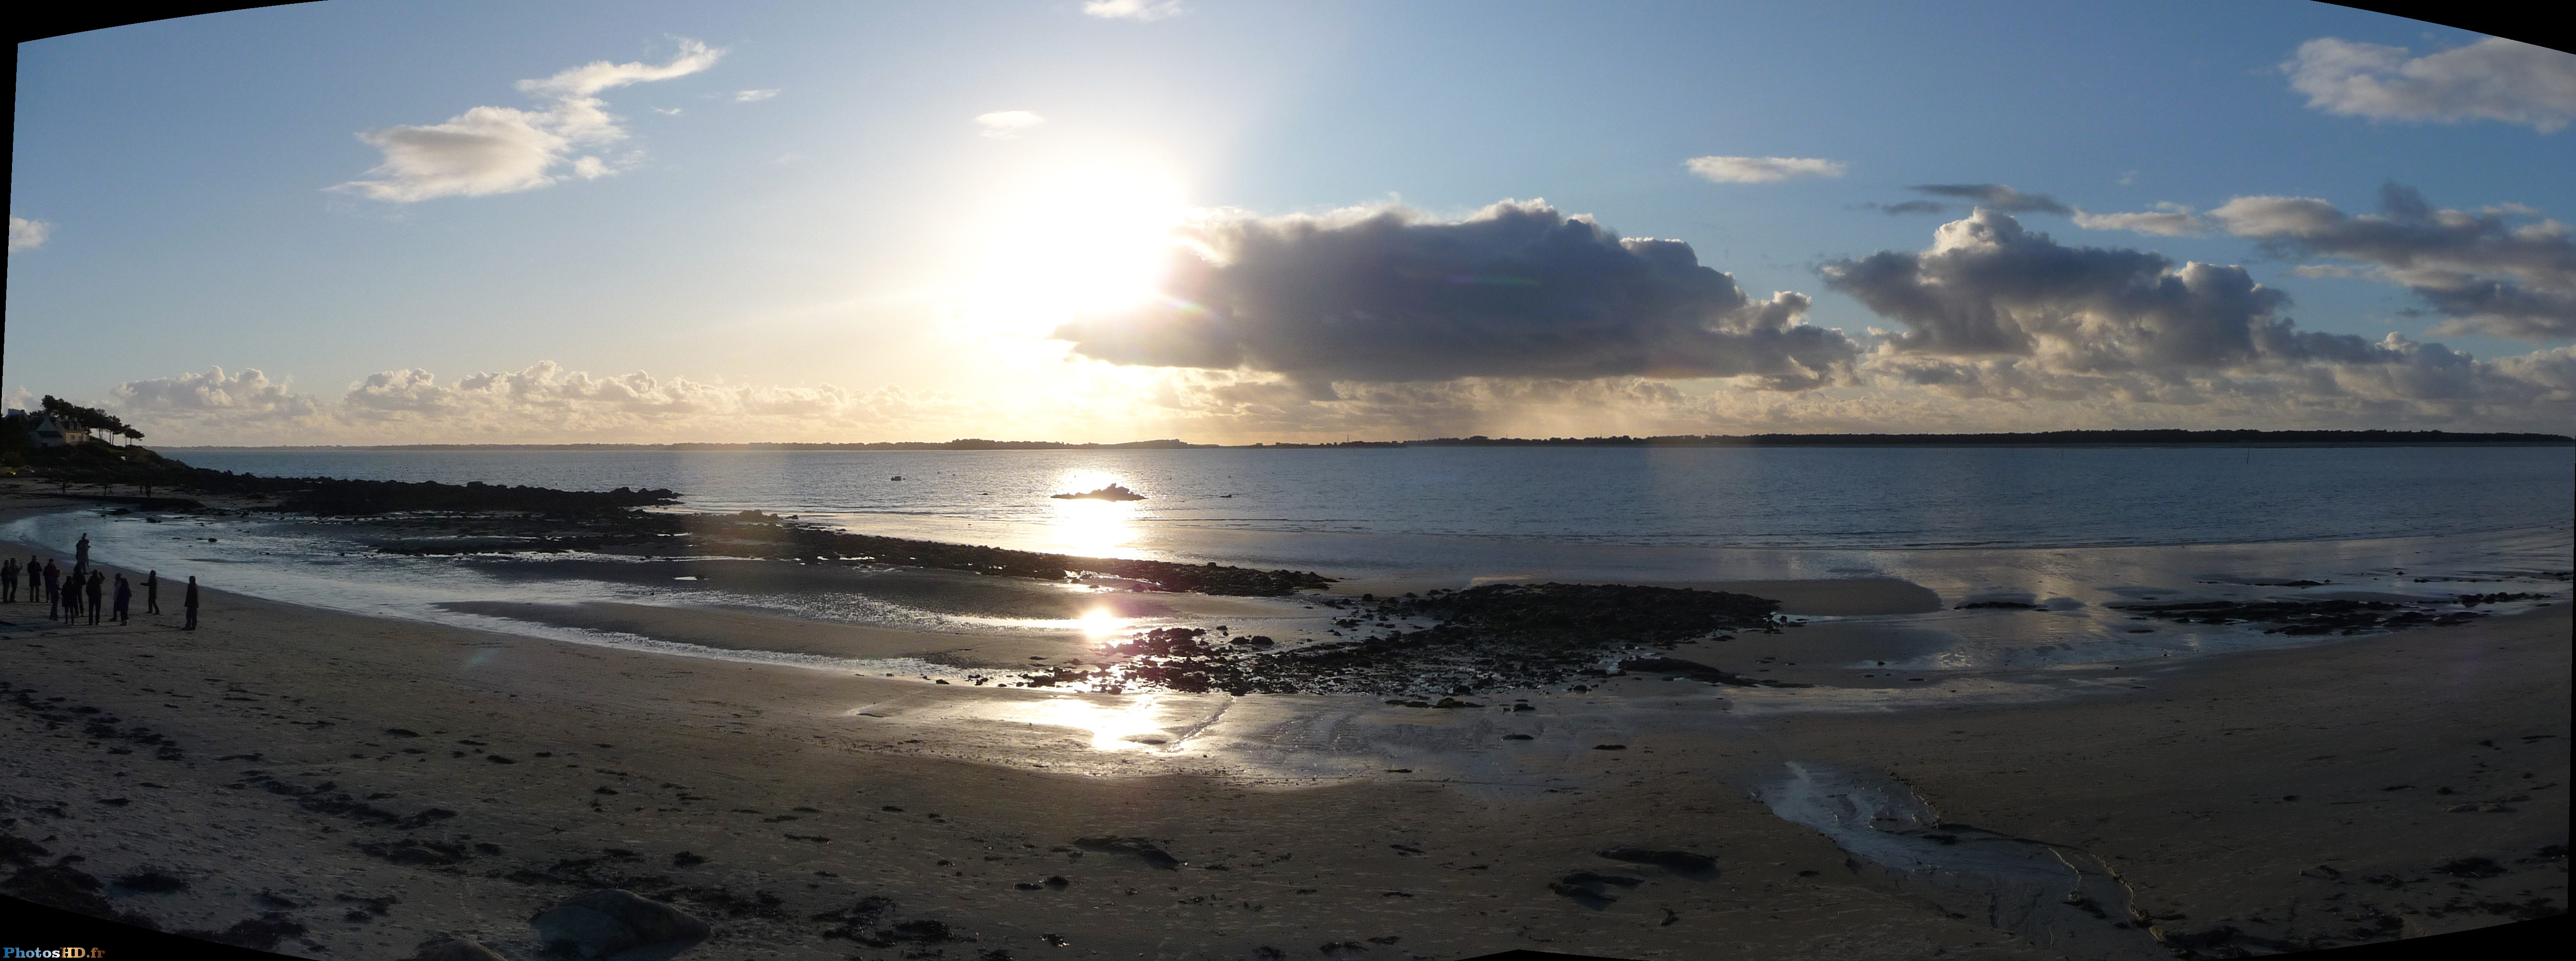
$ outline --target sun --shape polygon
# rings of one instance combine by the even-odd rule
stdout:
[[[958,318],[971,330],[988,336],[1041,338],[1080,313],[1118,309],[1156,296],[1170,256],[1174,230],[1188,215],[1179,178],[1157,163],[1128,157],[1047,164],[997,192],[984,227],[967,301]]]

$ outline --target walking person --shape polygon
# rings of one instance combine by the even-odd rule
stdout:
[[[90,625],[95,626],[100,623],[104,589],[104,573],[92,570],[87,580],[86,587],[87,612]]]
[[[157,569],[148,572],[144,582],[147,610],[148,614],[161,614],[158,604],[158,588]]]
[[[130,609],[134,593],[133,588],[126,576],[120,573],[115,580],[113,599],[113,619],[121,626],[130,624]]]
[[[185,612],[185,623],[183,629],[192,631],[198,628],[199,594],[195,576],[190,576],[182,602]]]
[[[47,561],[43,569],[43,584],[44,594],[49,607],[48,616],[49,620],[60,620],[60,596],[59,583],[62,575],[59,568],[53,561]]]

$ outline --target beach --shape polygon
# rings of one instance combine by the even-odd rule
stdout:
[[[12,835],[20,869],[73,854],[109,904],[167,929],[225,933],[305,957],[401,958],[433,939],[469,937],[521,958],[538,949],[527,917],[583,890],[622,886],[712,921],[706,957],[1288,957],[1462,957],[1520,947],[1631,957],[2054,957],[2219,956],[2415,936],[2564,911],[2570,607],[2563,602],[2463,624],[2148,662],[1990,667],[1965,680],[2020,696],[1856,698],[1856,674],[1833,711],[1782,710],[1750,691],[1638,674],[1442,711],[1338,695],[1085,694],[849,671],[841,660],[727,660],[333,611],[208,591],[204,630],[178,632],[175,602],[127,627],[55,627],[31,604],[7,610]],[[732,642],[998,669],[1044,640],[876,630],[639,605],[559,605],[544,615],[700,645]],[[1886,831],[1838,839],[1795,816],[1887,793]],[[1852,604],[1893,604],[1887,585],[1861,583]],[[1138,600],[1180,606],[1249,601],[1150,594]],[[78,507],[21,493],[17,512]]]

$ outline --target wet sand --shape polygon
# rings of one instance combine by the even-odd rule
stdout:
[[[103,880],[154,870],[188,882],[184,891],[105,887],[109,902],[173,928],[217,930],[272,912],[306,928],[274,949],[313,958],[399,958],[432,937],[463,933],[530,959],[530,913],[593,886],[642,890],[716,922],[702,957],[889,958],[928,947],[1026,957],[1459,957],[1520,947],[1632,957],[2172,957],[2123,913],[2134,906],[2172,942],[2206,954],[2376,940],[2485,924],[2564,905],[2570,606],[2449,627],[2151,664],[1990,674],[2054,694],[2038,704],[1914,698],[1843,712],[1749,711],[1733,691],[1647,677],[1465,710],[1411,709],[1349,698],[1073,695],[671,656],[341,614],[209,592],[204,631],[178,632],[175,597],[130,627],[54,627],[33,604],[2,608],[11,831]],[[1794,760],[1909,784],[1944,820],[2095,856],[2136,893],[2081,939],[1999,930],[1943,892],[1897,884],[1755,799]],[[758,614],[595,603],[500,612],[705,644],[1011,662],[1062,641],[810,624]],[[940,920],[957,941],[872,948],[825,936],[861,897],[892,898],[891,920]],[[1781,645],[1782,662],[1857,642],[1824,623],[1733,643]],[[1619,849],[1709,854],[1713,874],[1603,857]],[[1080,839],[1146,838],[1180,862],[1170,870]]]

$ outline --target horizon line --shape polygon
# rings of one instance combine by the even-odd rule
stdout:
[[[2018,432],[1806,433],[1631,435],[1530,438],[1485,436],[1327,442],[1272,441],[1241,444],[1193,443],[1174,438],[1110,443],[962,438],[945,441],[813,442],[577,442],[303,445],[244,445],[210,444],[167,445],[157,449],[206,451],[593,450],[809,450],[912,451],[1392,448],[1414,446],[1668,446],[1864,445],[1961,443],[2114,444],[2239,443],[2367,444],[2460,443],[2576,445],[2576,436],[2528,432],[2456,432],[2437,430],[2295,430],[2158,428],[2154,429],[2080,429]]]

